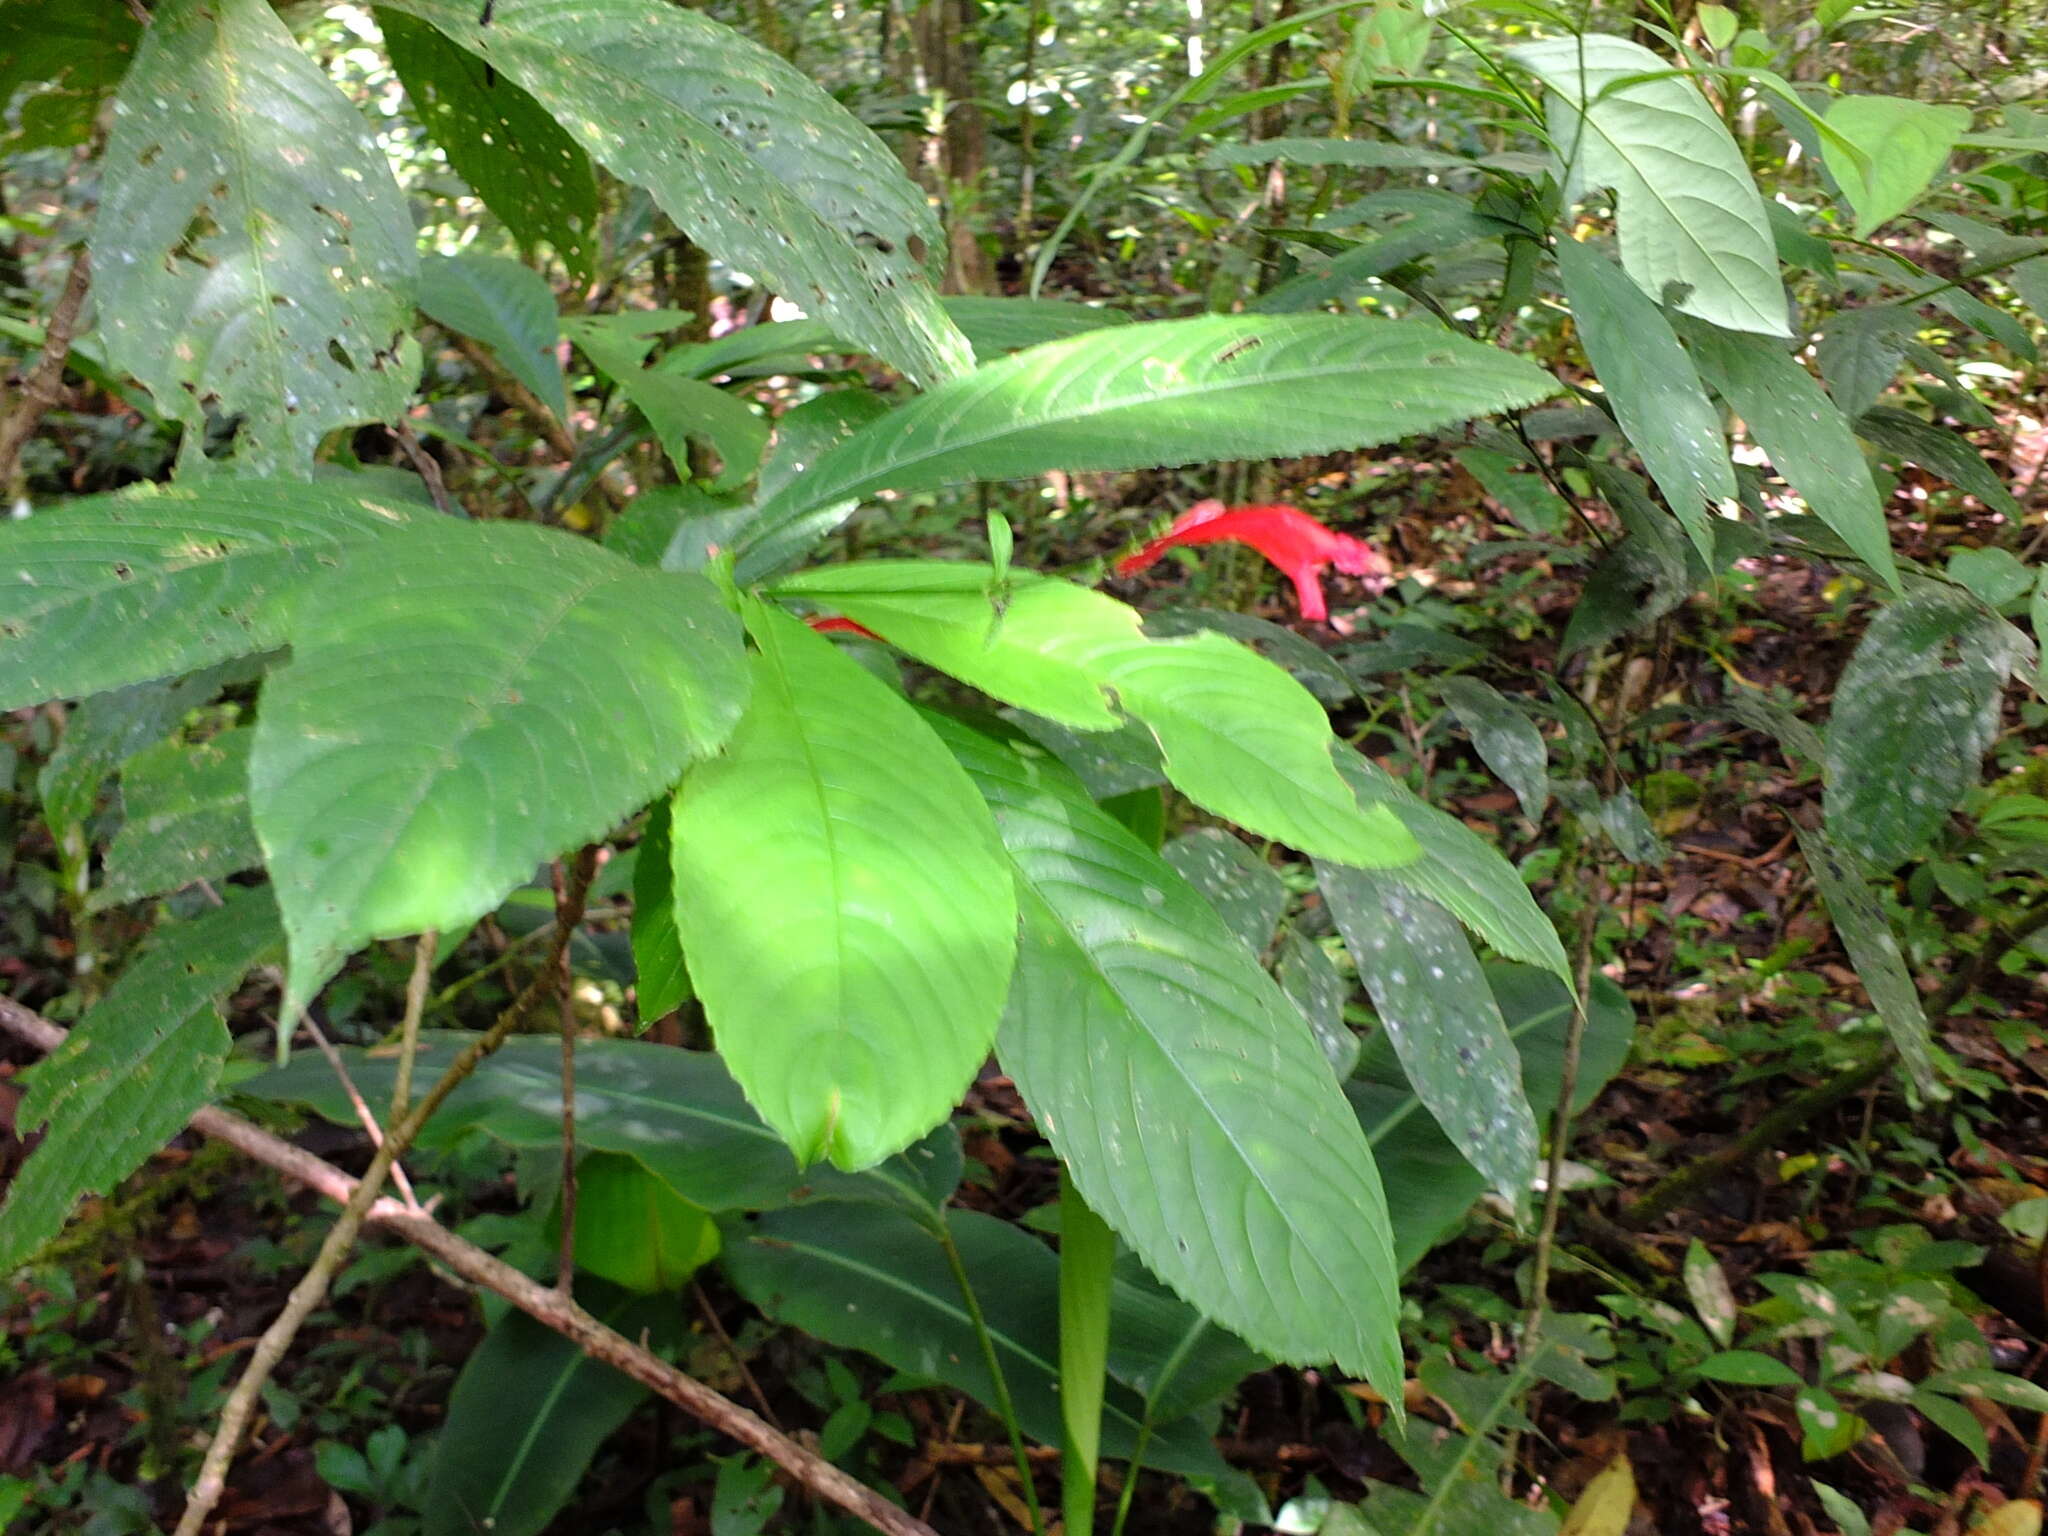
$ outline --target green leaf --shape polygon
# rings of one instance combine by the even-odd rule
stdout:
[[[1886,585],[1900,589],[1882,502],[1862,451],[1841,411],[1802,364],[1774,341],[1696,326],[1690,332],[1693,354],[1712,386],[1743,420],[1778,472]]]
[[[121,795],[124,820],[104,858],[103,883],[87,902],[92,910],[172,891],[201,880],[214,880],[259,865],[262,853],[248,812],[247,773],[253,730],[234,729],[198,745],[167,741],[133,756],[121,772]]]
[[[943,1382],[989,1405],[995,1401],[994,1384],[945,1249],[931,1231],[902,1215],[823,1205],[770,1214],[732,1234],[722,1261],[737,1290],[772,1318],[837,1346],[864,1350],[902,1372]],[[1057,1445],[1063,1435],[1058,1386],[1059,1314],[1057,1260],[1043,1243],[1011,1224],[973,1211],[947,1210],[944,1224],[983,1313],[1022,1428],[1034,1440]],[[1186,1419],[1154,1428],[1143,1454],[1147,1466],[1198,1477],[1218,1475],[1223,1466],[1201,1425]],[[1100,1440],[1102,1454],[1128,1460],[1138,1444],[1144,1407],[1129,1390],[1115,1386],[1106,1393]]]
[[[1211,147],[1206,162],[1211,169],[1233,166],[1263,166],[1282,159],[1302,166],[1340,166],[1379,169],[1439,170],[1469,168],[1473,163],[1468,157],[1415,145],[1380,140],[1282,137],[1249,143],[1223,142]]]
[[[1711,508],[1736,498],[1737,486],[1719,418],[1693,366],[1658,305],[1602,256],[1568,237],[1558,242],[1556,254],[1559,270],[1587,356],[1607,393],[1619,423],[1710,569],[1714,564]]]
[[[222,687],[221,669],[213,668],[181,678],[136,684],[86,698],[67,714],[62,737],[38,774],[37,785],[47,821],[60,837],[82,824],[95,809],[104,780],[117,764],[169,734],[190,711],[209,702]]]
[[[621,317],[576,317],[564,322],[563,329],[582,351],[619,386],[621,392],[645,417],[680,475],[691,476],[690,441],[709,445],[720,461],[720,469],[709,485],[713,491],[728,490],[753,478],[770,435],[768,421],[738,396],[676,372],[641,366],[651,336],[631,337],[613,322]]]
[[[1300,313],[1351,300],[1372,287],[1375,280],[1423,258],[1454,250],[1476,240],[1498,238],[1514,232],[1515,226],[1462,206],[1424,208],[1399,224],[1333,255],[1304,255],[1299,272],[1253,299],[1249,308],[1258,313]]]
[[[1685,559],[1660,541],[1632,534],[1606,549],[1590,571],[1561,641],[1561,655],[1566,657],[1605,645],[1620,635],[1644,628],[1681,606],[1695,589]]]
[[[1001,1014],[1014,953],[1016,898],[990,819],[973,786],[910,705],[826,640],[777,610],[750,603],[746,618],[757,645],[752,704],[725,753],[691,772],[678,792],[674,811],[675,907],[686,953],[721,1052],[764,1119],[786,1138],[804,1164],[826,1156],[842,1169],[865,1167],[900,1149],[947,1116],[989,1051]]]
[[[291,1020],[355,947],[374,939],[464,927],[492,909],[542,861],[603,833],[672,782],[689,759],[717,749],[735,727],[746,693],[736,625],[703,578],[646,571],[579,539],[529,525],[439,522],[360,548],[302,601],[292,624],[293,659],[265,684],[250,772],[251,808],[292,946],[282,1018]]]
[[[1516,461],[1505,454],[1481,448],[1460,449],[1455,458],[1480,484],[1488,496],[1500,503],[1519,526],[1531,533],[1547,536],[1560,533],[1572,519],[1571,508],[1540,474],[1517,472]]]
[[[222,479],[191,488],[150,488],[74,501],[0,529],[0,709],[84,695],[200,669],[217,661],[277,648],[285,643],[287,603],[308,577],[324,573],[341,549],[415,523],[419,510],[296,482]]]
[[[1109,729],[1119,723],[1107,700],[1146,724],[1160,745],[1169,779],[1197,805],[1259,834],[1309,852],[1374,867],[1400,863],[1414,854],[1413,844],[1390,814],[1359,808],[1330,763],[1332,736],[1324,709],[1284,669],[1213,631],[1157,640],[1142,634],[1136,611],[1103,595],[1051,578],[1013,570],[1007,606],[998,625],[988,600],[991,568],[966,562],[855,562],[800,574],[773,589],[852,617],[920,659],[1017,706],[1080,729]]]
[[[1347,1078],[1356,1065],[1362,1044],[1344,1020],[1344,1005],[1351,990],[1321,946],[1290,925],[1285,931],[1274,967],[1275,978],[1303,1015],[1339,1082]]]
[[[636,1005],[643,1030],[694,996],[675,915],[670,802],[662,800],[650,809],[634,871],[631,941],[636,971]]]
[[[2027,649],[2023,636],[1971,598],[1953,589],[1934,588],[1886,605],[1872,620],[1836,687],[1827,733],[1826,824],[1832,839],[1882,874],[1922,849],[1981,775],[1982,759],[1997,730],[1999,700],[2005,680]]]
[[[579,1160],[576,1176],[574,1251],[576,1267],[639,1294],[674,1293],[720,1250],[720,1231],[706,1210],[679,1195],[632,1156],[593,1152]]]
[[[676,225],[729,265],[752,274],[924,386],[964,373],[972,365],[969,346],[940,306],[934,286],[946,244],[929,202],[879,139],[804,74],[732,28],[664,0],[591,0],[575,5],[502,4],[486,26],[473,0],[394,0],[390,7],[425,20],[528,92],[582,147],[624,180],[645,186]]]
[[[1826,833],[1794,825],[1819,894],[1865,989],[1916,1085],[1927,1095],[1939,1094],[1928,1044],[1929,1026],[1919,995],[1879,898],[1871,886],[1868,873]]]
[[[7,39],[0,63],[0,160],[35,149],[68,147],[90,139],[102,104],[129,66],[140,31],[140,21],[120,0],[81,0],[58,9],[41,0],[8,0],[0,6],[0,38]]]
[[[2048,567],[2044,567],[2039,573],[2029,604],[2029,619],[2036,642],[2036,688],[2048,695]]]
[[[1858,162],[1834,136],[1822,138],[1823,162],[1856,213],[1853,233],[1859,240],[1904,211],[1943,167],[1958,137],[1969,130],[1972,115],[1967,107],[1938,105],[1891,96],[1845,95],[1834,101],[1825,115],[1825,124],[1864,157]]]
[[[1780,1360],[1756,1350],[1722,1350],[1701,1361],[1694,1369],[1701,1376],[1713,1381],[1742,1385],[1765,1387],[1803,1385],[1803,1378]]]
[[[1379,1179],[1317,1043],[1287,999],[1188,884],[1090,800],[1071,775],[949,721],[938,726],[988,798],[1018,874],[1025,932],[998,1053],[1086,1199],[1178,1294],[1261,1350],[1294,1363],[1330,1361],[1398,1390],[1397,1304]]]
[[[1622,265],[1643,293],[1686,314],[1732,330],[1787,336],[1786,305],[1767,215],[1740,148],[1700,91],[1654,52],[1621,37],[1592,34],[1532,42],[1508,50],[1508,57],[1549,86],[1548,136],[1565,170],[1565,199],[1581,202],[1590,188],[1604,186],[1614,190]]]
[[[493,76],[488,65],[418,20],[381,6],[375,13],[391,63],[421,123],[455,170],[530,255],[542,241],[552,246],[574,280],[588,283],[601,252],[601,205],[596,176],[588,155],[534,98],[508,79]],[[555,397],[536,390],[551,405]]]
[[[1996,546],[1952,550],[1948,558],[1947,573],[1951,580],[1966,588],[1992,609],[2002,609],[2026,596],[2035,583],[2035,575],[2010,551]]]
[[[170,0],[156,9],[117,96],[92,241],[95,297],[107,360],[147,384],[161,412],[185,424],[185,462],[199,460],[208,404],[243,418],[236,458],[254,473],[307,476],[315,447],[331,428],[397,416],[412,391],[417,365],[403,360],[416,271],[414,234],[405,199],[361,115],[296,43],[266,0]]]
[[[987,361],[1001,354],[1127,322],[1130,317],[1116,310],[1076,302],[1026,298],[969,295],[944,298],[944,309],[972,345],[976,358]]]
[[[1491,411],[1531,404],[1557,391],[1554,379],[1531,364],[1428,323],[1306,315],[1265,317],[1215,316],[1112,327],[1048,343],[989,364],[886,415],[819,459],[810,473],[767,501],[736,569],[743,583],[771,575],[775,567],[751,552],[780,528],[830,504],[854,500],[886,488],[914,490],[967,480],[1020,478],[1046,472],[1127,469],[1234,458],[1257,459],[1366,447]]]
[[[1872,408],[1893,382],[1920,326],[1914,313],[1894,306],[1874,305],[1840,312],[1825,320],[1816,347],[1817,360],[1835,403],[1853,421]]]
[[[1059,1313],[1059,1398],[1062,1417],[1063,1513],[1068,1530],[1083,1531],[1093,1526],[1114,1292],[1115,1236],[1105,1222],[1089,1208],[1064,1174],[1060,1194]]]
[[[1271,943],[1289,895],[1278,873],[1231,832],[1216,828],[1197,828],[1167,843],[1160,852],[1177,873],[1200,893],[1253,955],[1262,955]]]
[[[555,347],[562,333],[553,293],[541,275],[516,260],[468,251],[456,257],[428,256],[421,261],[418,306],[437,322],[488,345],[508,371],[554,412],[558,421],[568,420],[566,388]]]
[[[231,891],[225,905],[192,920],[165,925],[57,1050],[30,1070],[17,1130],[23,1136],[46,1124],[49,1132],[15,1175],[0,1211],[0,1277],[12,1273],[60,1231],[74,1204],[86,1194],[106,1195],[182,1129],[193,1113],[211,1101],[230,1042],[217,1005],[249,970],[274,958],[281,945],[275,910],[263,890]]]
[[[446,1422],[435,1441],[422,1528],[424,1536],[471,1536],[481,1528],[499,1536],[537,1536],[571,1497],[598,1448],[649,1393],[640,1383],[584,1352],[579,1343],[516,1310],[503,1314],[468,1358],[450,1396]],[[671,1337],[680,1334],[673,1297],[641,1297],[592,1284],[578,1297],[599,1320],[633,1340],[647,1333]]]
[[[1459,673],[1440,679],[1437,685],[1440,696],[1472,737],[1474,748],[1489,768],[1514,791],[1526,817],[1540,824],[1549,798],[1547,747],[1537,726],[1521,708],[1482,680]]]
[[[1984,503],[1991,510],[2018,521],[2025,513],[1999,476],[1962,434],[1893,408],[1879,406],[1862,414],[1855,422],[1856,432],[1877,445],[1883,453],[1918,465]]]
[[[1537,1164],[1537,1120],[1521,1087],[1521,1067],[1499,1006],[1460,928],[1450,914],[1388,877],[1330,865],[1317,865],[1318,883],[1410,1083],[1458,1151],[1525,1218]]]

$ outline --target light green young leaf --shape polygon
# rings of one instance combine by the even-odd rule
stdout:
[[[1060,1193],[1059,1314],[1059,1395],[1063,1429],[1062,1448],[1063,1510],[1067,1528],[1081,1532],[1093,1525],[1114,1296],[1115,1235],[1063,1173]]]
[[[167,741],[133,756],[121,772],[121,793],[124,821],[105,855],[103,883],[87,901],[92,911],[174,890],[200,880],[212,880],[256,866],[263,856],[249,815],[246,774],[254,731],[244,728],[229,731],[197,746]]]
[[[342,548],[401,530],[420,518],[418,509],[297,482],[217,478],[192,487],[150,488],[76,500],[28,519],[0,524],[0,710],[98,692],[187,672],[285,644],[287,602],[308,578],[324,573]]]
[[[485,25],[473,0],[390,0],[389,7],[423,19],[531,94],[582,147],[622,179],[647,187],[666,214],[708,250],[832,323],[841,333],[926,387],[965,372],[973,365],[969,346],[940,306],[934,284],[946,243],[930,204],[879,139],[804,74],[746,36],[699,13],[658,0],[588,0],[576,5],[501,3]]]
[[[0,1210],[0,1276],[9,1275],[60,1231],[74,1204],[86,1194],[106,1194],[182,1129],[192,1114],[211,1100],[230,1041],[216,1004],[251,968],[277,956],[281,938],[270,897],[262,890],[237,890],[223,906],[189,921],[166,925],[57,1050],[30,1071],[18,1131],[24,1135],[46,1124],[50,1131],[16,1174]]]
[[[1471,736],[1475,749],[1486,765],[1514,791],[1526,817],[1540,824],[1549,798],[1548,750],[1540,731],[1526,713],[1489,684],[1470,675],[1454,674],[1438,680],[1439,694]]]
[[[1014,956],[1016,911],[1012,882],[986,808],[969,780],[909,704],[823,638],[781,612],[753,603],[747,622],[757,644],[752,704],[726,752],[685,777],[674,810],[675,910],[691,972],[721,1052],[757,1109],[806,1163],[825,1156],[844,1169],[865,1168],[907,1145],[948,1115],[990,1049],[1001,1015]]]
[[[636,974],[635,1000],[640,1023],[644,1029],[694,996],[675,913],[670,803],[663,799],[650,810],[635,865],[633,891],[634,908],[630,935]]]
[[[1719,417],[1700,382],[1695,368],[1656,302],[1595,251],[1569,238],[1558,241],[1556,254],[1560,274],[1584,348],[1621,426],[1710,569],[1715,568],[1712,508],[1737,496],[1737,485]]]
[[[1780,474],[1876,575],[1896,592],[1899,581],[1882,504],[1862,451],[1841,411],[1804,367],[1778,344],[1765,338],[1694,326],[1689,333],[1693,355],[1711,385],[1743,420]]]
[[[403,197],[362,116],[297,44],[266,0],[171,0],[155,10],[116,98],[92,243],[95,293],[107,361],[144,381],[162,413],[184,423],[186,462],[198,459],[209,404],[243,418],[236,456],[253,473],[307,476],[314,448],[331,428],[395,416],[411,393],[417,365],[404,360],[416,271],[414,232]]]
[[[629,1155],[589,1152],[578,1161],[572,1253],[578,1269],[636,1293],[673,1295],[720,1250],[721,1233],[708,1210],[686,1199]]]
[[[1928,1045],[1929,1025],[1919,995],[1879,899],[1871,887],[1868,873],[1826,833],[1794,825],[1812,877],[1840,938],[1904,1064],[1921,1093],[1935,1095],[1939,1090]]]
[[[1614,190],[1622,265],[1644,293],[1681,311],[1724,328],[1787,336],[1786,305],[1767,216],[1741,150],[1699,90],[1656,53],[1620,37],[1592,34],[1539,41],[1508,49],[1508,57],[1550,88],[1549,139],[1566,169],[1566,199],[1579,202],[1593,186]]]
[[[251,808],[292,946],[282,1018],[291,1020],[355,947],[374,939],[461,928],[491,910],[544,860],[601,834],[674,781],[686,762],[720,747],[739,718],[746,687],[736,624],[703,578],[643,570],[585,541],[529,525],[441,521],[359,549],[302,601],[291,628],[292,660],[265,684],[250,770]]]
[[[1258,317],[1219,315],[1105,328],[1032,348],[989,364],[890,413],[820,458],[810,473],[767,500],[736,568],[741,582],[758,581],[776,569],[755,551],[784,527],[827,505],[852,501],[884,488],[911,490],[976,479],[1015,479],[1045,472],[1126,469],[1237,458],[1256,459],[1365,447],[1497,410],[1530,404],[1556,392],[1555,380],[1530,363],[1427,323],[1321,315]]]
[[[1521,1088],[1522,1067],[1497,1002],[1456,920],[1442,908],[1404,888],[1394,877],[1319,863],[1317,880],[1407,1077],[1432,1116],[1464,1157],[1521,1216],[1526,1217],[1537,1164],[1536,1116]]]
[[[1822,139],[1823,161],[1857,214],[1853,233],[1860,239],[1906,210],[1946,162],[1957,138],[1970,129],[1970,109],[1887,96],[1847,95],[1838,98],[1824,115],[1827,125],[1864,154],[1860,165],[1831,138]]]
[[[1259,1349],[1285,1361],[1331,1361],[1396,1390],[1401,1370],[1396,1328],[1398,1306],[1380,1181],[1321,1050],[1292,1005],[1189,885],[1095,804],[1065,770],[944,720],[936,725],[989,800],[1019,877],[1025,931],[998,1053],[1088,1201],[1177,1293]]]
[[[1968,589],[1991,608],[2001,609],[2027,595],[2035,580],[2027,566],[2008,550],[1997,546],[1959,548],[1951,551],[1946,565],[1949,579]]]
[[[484,253],[468,252],[456,257],[428,256],[421,263],[418,305],[430,318],[489,346],[508,371],[553,411],[558,421],[567,421],[568,409],[564,380],[555,348],[562,332],[553,293],[539,273],[517,261]]]

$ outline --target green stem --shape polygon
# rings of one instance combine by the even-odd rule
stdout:
[[[933,1228],[960,1292],[990,1375],[998,1413],[1005,1425],[1030,1518],[1033,1536],[1043,1536],[1045,1525],[1019,1420],[992,1335],[951,1231],[942,1221]]]

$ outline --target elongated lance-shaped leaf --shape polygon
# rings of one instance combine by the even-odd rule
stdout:
[[[99,322],[109,362],[144,381],[163,413],[185,423],[185,458],[197,459],[209,404],[244,418],[236,455],[252,472],[309,475],[313,448],[334,427],[394,416],[410,394],[417,365],[403,360],[415,277],[415,239],[405,200],[364,119],[297,44],[266,0],[172,0],[156,9],[116,98],[92,243]]]
[[[197,670],[213,663],[283,646],[287,601],[310,577],[326,573],[342,548],[403,529],[422,515],[418,509],[301,483],[217,478],[198,486],[143,490],[81,499],[23,521],[0,525],[0,710],[93,693]]]
[[[1367,1376],[1391,1397],[1401,1378],[1396,1291],[1384,1194],[1370,1155],[1315,1039],[1290,1002],[1196,892],[1089,797],[1067,770],[949,721],[938,726],[990,802],[1019,877],[1024,938],[998,1053],[1086,1199],[1183,1298],[1266,1353],[1295,1363],[1328,1362]]]
[[[1816,379],[1789,353],[1770,339],[1695,325],[1688,328],[1693,355],[1713,387],[1744,422],[1780,474],[1878,577],[1897,592],[1899,581],[1882,504],[1868,464],[1840,408],[1825,393]]]
[[[562,333],[553,293],[540,273],[510,258],[467,251],[458,257],[430,256],[421,263],[418,304],[431,319],[489,346],[505,368],[564,422],[568,414],[565,382],[554,348]]]
[[[1447,911],[1399,884],[1394,877],[1319,864],[1318,883],[1411,1084],[1461,1154],[1520,1215],[1526,1217],[1538,1157],[1535,1115],[1521,1087],[1521,1067],[1500,1009],[1458,923]]]
[[[1857,417],[1856,432],[1876,445],[1884,455],[1908,461],[1941,477],[2003,515],[2016,519],[2025,516],[2020,504],[1998,474],[1971,443],[1958,432],[1895,408],[1878,406]]]
[[[50,1130],[13,1180],[0,1211],[0,1276],[7,1276],[59,1232],[76,1201],[88,1194],[105,1194],[168,1141],[212,1097],[230,1042],[216,1004],[255,966],[275,958],[282,948],[276,912],[266,891],[236,890],[223,906],[192,920],[167,925],[53,1054],[31,1070],[18,1130],[24,1135],[47,1123]]]
[[[1442,678],[1438,683],[1439,694],[1471,736],[1476,751],[1489,768],[1514,791],[1529,820],[1541,823],[1549,796],[1547,747],[1534,722],[1519,707],[1486,682],[1462,673]]]
[[[265,684],[251,764],[251,808],[291,943],[291,965],[281,1018],[291,1020],[355,947],[374,939],[463,927],[492,909],[542,861],[603,832],[674,781],[689,760],[720,747],[738,719],[747,687],[737,625],[703,578],[645,570],[582,540],[524,524],[468,525],[445,520],[360,549],[301,602],[290,631],[294,659]]]
[[[1711,507],[1736,498],[1737,486],[1720,420],[1692,364],[1658,305],[1602,256],[1569,237],[1558,242],[1556,254],[1560,274],[1587,355],[1626,434],[1711,571],[1716,568]]]
[[[918,489],[966,480],[1019,478],[1052,470],[1118,470],[1236,458],[1261,459],[1364,447],[1545,398],[1558,389],[1550,375],[1521,359],[1423,322],[1298,315],[1265,317],[1219,316],[1118,326],[1051,342],[993,362],[895,411],[822,457],[811,472],[766,503],[735,568],[743,583],[773,574],[775,566],[749,553],[817,509],[887,488]]]
[[[1882,905],[1870,883],[1868,871],[1840,849],[1827,833],[1794,824],[1810,871],[1839,937],[1914,1083],[1925,1094],[1939,1093],[1928,1043],[1929,1024],[1917,990]]]
[[[1253,831],[1314,854],[1372,867],[1397,865],[1415,856],[1415,845],[1392,814],[1358,806],[1331,764],[1333,739],[1323,707],[1282,668],[1217,632],[1158,638],[1143,634],[1137,611],[1102,594],[1032,573],[1011,571],[1007,601],[999,617],[988,595],[994,571],[982,563],[855,562],[800,574],[774,589],[854,618],[921,659],[1011,704],[1080,730],[1109,730],[1120,722],[1110,702],[1145,724],[1160,745],[1169,779],[1197,805]]]
[[[1590,34],[1528,43],[1508,50],[1508,57],[1549,86],[1548,134],[1565,171],[1565,196],[1577,202],[1594,186],[1614,189],[1622,265],[1645,295],[1725,328],[1787,336],[1786,305],[1767,215],[1741,150],[1700,91],[1654,52],[1621,37]]]
[[[762,1117],[786,1138],[804,1164],[826,1156],[846,1170],[868,1166],[909,1144],[949,1114],[989,1051],[999,1022],[1014,956],[1016,909],[1011,879],[990,818],[974,787],[910,705],[830,642],[778,611],[750,602],[746,619],[757,644],[752,702],[726,753],[688,774],[676,796],[672,826],[676,915],[692,976],[721,1052]]]
[[[589,153],[623,179],[645,186],[675,223],[715,255],[752,274],[923,386],[937,384],[972,367],[972,351],[939,304],[935,284],[946,245],[929,203],[881,141],[810,79],[773,53],[718,21],[662,0],[498,0],[485,24],[472,0],[390,0],[389,7],[426,20],[530,93]]]
[[[636,972],[636,1005],[643,1030],[693,996],[674,908],[670,802],[662,800],[650,810],[634,870],[633,895],[634,907],[630,937]]]
[[[91,910],[174,890],[198,881],[216,879],[260,864],[261,851],[248,810],[247,770],[254,731],[241,727],[201,744],[161,743],[133,756],[121,772],[121,797],[124,821],[104,857],[104,882],[87,903]]]

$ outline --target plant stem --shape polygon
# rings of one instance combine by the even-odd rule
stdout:
[[[439,938],[438,931],[430,929],[417,937],[413,969],[409,979],[401,1030],[401,1042],[389,1119],[395,1123],[403,1119],[409,1105],[421,1021]]]
[[[575,1089],[575,1049],[576,1039],[569,944],[557,946],[554,978],[560,1040],[561,1151],[560,1228],[556,1289],[566,1298],[572,1296],[575,1264],[576,1170]],[[551,868],[558,929],[567,914],[568,894],[562,863],[557,859]],[[586,849],[592,872],[595,868],[594,849]],[[591,874],[583,873],[580,878],[586,890]]]
[[[933,1227],[961,1295],[991,1378],[996,1408],[1006,1427],[1034,1535],[1041,1536],[1045,1528],[1030,1463],[1007,1380],[983,1312],[950,1229],[942,1221]]]
[[[90,279],[89,249],[82,244],[75,254],[66,282],[45,329],[41,353],[22,383],[20,399],[0,421],[0,490],[12,496],[17,489],[20,454],[46,413],[60,402],[63,372]]]

